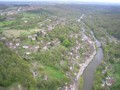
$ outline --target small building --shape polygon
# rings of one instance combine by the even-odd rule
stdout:
[[[5,37],[1,37],[0,40],[5,40],[7,38]]]
[[[47,50],[48,49],[46,45],[45,47],[44,45],[43,50]]]
[[[8,44],[11,46],[14,44],[11,42]]]
[[[24,23],[27,23],[29,21],[25,20],[24,19]]]
[[[31,34],[30,36],[29,34],[28,38],[32,38]]]
[[[101,86],[104,87],[105,87],[105,81],[103,79]]]
[[[48,80],[48,76],[46,75],[44,75],[44,80],[48,81],[46,80]]]
[[[74,67],[70,66],[70,70],[74,69],[72,68]]]
[[[17,48],[20,44],[21,43],[16,43]]]
[[[80,19],[76,20],[79,22],[80,22]]]
[[[9,48],[15,49],[18,48],[14,45]]]
[[[113,78],[111,77],[107,77],[106,80],[106,85],[108,86],[112,86],[114,82]]]
[[[77,76],[77,73],[74,73],[75,76]]]
[[[37,34],[32,35],[35,37],[37,37]]]
[[[41,48],[38,46],[33,47],[36,49],[37,49]]]
[[[22,48],[27,49],[30,47],[28,46],[22,46]]]
[[[25,52],[26,55],[30,55],[32,53],[30,52]]]
[[[32,40],[35,41],[37,39],[34,37],[32,37]]]

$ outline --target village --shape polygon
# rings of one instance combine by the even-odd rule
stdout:
[[[19,6],[9,8],[4,10],[0,10],[0,15],[9,15],[7,16],[12,15],[13,15],[26,11],[34,10],[39,9],[41,9],[41,7],[39,6],[34,5],[36,6],[31,5],[33,6],[27,5],[21,6],[17,5]]]
[[[0,90],[119,90],[120,86],[120,74],[119,70],[120,56],[119,50],[120,46],[119,20],[119,7],[115,5],[107,5],[103,3],[100,5],[85,2],[86,4],[76,2],[76,4],[72,1],[71,3],[67,4],[68,1],[64,2],[60,1],[56,2],[40,1],[24,1],[26,0],[20,1],[19,0],[15,2],[11,0],[6,1],[2,0],[0,3],[0,65]]]
[[[26,60],[31,60],[31,57],[33,53],[37,54],[37,52],[40,52],[49,50],[50,48],[54,48],[59,46],[60,44],[61,46],[61,41],[57,38],[55,38],[51,40],[48,40],[45,38],[50,36],[48,34],[54,30],[56,26],[60,26],[61,25],[63,26],[71,22],[67,21],[64,17],[60,17],[54,16],[51,18],[47,18],[49,19],[44,20],[44,23],[40,23],[40,26],[41,28],[35,32],[26,36],[23,38],[16,38],[14,37],[10,39],[3,35],[0,37],[0,41],[1,41],[7,46],[21,56]],[[69,40],[70,39],[75,38],[75,41],[76,45],[75,45],[68,50],[68,52],[66,56],[64,55],[61,56],[63,57],[67,57],[68,61],[68,66],[69,71],[66,72],[66,76],[72,81],[72,84],[74,80],[76,81],[82,74],[85,68],[90,61],[87,61],[91,57],[92,53],[95,55],[95,51],[94,53],[95,48],[95,44],[94,39],[90,33],[88,33],[86,32],[84,27],[81,27],[80,31],[77,33],[73,32],[68,35]],[[21,7],[14,9],[18,11],[13,12],[15,11],[11,11],[6,14],[9,15],[15,14],[22,11],[27,11],[35,9],[39,9],[41,7],[34,6],[36,7],[31,6],[33,7],[27,9],[27,8],[28,7],[24,8]],[[34,68],[38,68],[39,65],[35,62],[31,65],[34,67],[29,70],[33,73],[34,78],[39,77],[39,71]],[[63,87],[67,90],[71,90],[75,87],[66,83],[65,83],[65,87]],[[80,23],[82,18],[84,17],[84,13],[76,22]],[[46,74],[44,77],[44,80],[47,80],[48,78],[48,76]],[[60,65],[64,64],[65,61],[63,60],[61,60]],[[26,20],[23,22],[27,23],[28,21]],[[85,34],[87,33],[87,35]],[[87,64],[85,63],[87,62]],[[59,88],[60,90],[60,87]]]
[[[45,22],[51,22],[51,23],[47,25],[41,24],[41,26],[42,28],[36,32],[28,35],[23,38],[15,38],[9,39],[3,35],[3,36],[0,37],[0,41],[1,41],[7,46],[11,49],[13,50],[25,59],[27,60],[31,60],[30,56],[31,57],[33,53],[35,53],[49,50],[50,48],[54,48],[59,46],[60,44],[61,46],[61,41],[57,38],[50,40],[43,39],[46,38],[50,32],[52,32],[56,26],[61,25],[65,25],[66,19],[62,17],[60,18],[54,17],[54,20],[46,19]],[[88,34],[89,36],[86,35],[85,28],[82,27],[78,33],[74,33],[72,32],[69,36],[68,34],[69,39],[75,38],[75,41],[76,45],[72,47],[71,47],[66,56],[63,55],[63,57],[68,57],[68,65],[69,71],[66,72],[66,76],[72,81],[73,80],[78,80],[79,74],[83,72],[79,71],[79,68],[82,68],[87,65],[85,64],[88,59],[90,58],[92,53],[94,52],[95,48],[95,43],[93,38]],[[39,74],[38,70],[34,69],[30,69],[33,74],[33,75],[35,78],[39,76]],[[73,86],[66,83],[64,88],[67,90],[72,90]],[[40,66],[34,63],[33,63],[33,68],[38,68],[36,67]],[[47,80],[48,78],[48,76],[46,74],[44,77],[44,80]],[[64,64],[62,63],[65,61],[61,60],[60,64]],[[88,64],[90,62],[89,60]]]

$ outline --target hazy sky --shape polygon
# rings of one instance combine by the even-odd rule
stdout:
[[[0,0],[1,1],[51,1],[64,2],[101,2],[114,3],[120,3],[120,0]]]

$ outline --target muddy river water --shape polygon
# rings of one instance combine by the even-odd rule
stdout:
[[[93,59],[90,63],[85,70],[83,74],[83,79],[84,81],[83,86],[84,84],[83,89],[84,90],[94,90],[92,89],[94,80],[94,74],[97,67],[101,62],[103,59],[103,51],[101,47],[101,43],[96,39],[96,45],[98,48],[97,52]]]

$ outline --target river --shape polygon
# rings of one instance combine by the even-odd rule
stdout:
[[[93,85],[94,79],[94,74],[97,67],[101,62],[102,59],[103,61],[103,51],[101,47],[101,44],[95,37],[96,41],[96,46],[98,47],[97,52],[93,59],[89,64],[83,73],[83,79],[84,81],[83,86],[83,90],[94,90],[92,89]]]

